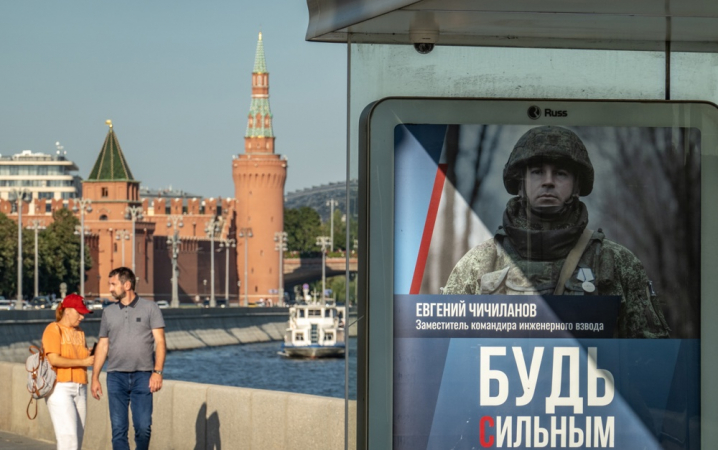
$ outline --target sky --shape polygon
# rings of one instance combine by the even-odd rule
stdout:
[[[122,2],[34,0],[0,2],[0,154],[9,155],[25,150],[55,154],[57,140],[79,168],[79,175],[86,179],[99,153],[108,130],[104,122],[110,118],[133,175],[144,187],[180,189],[202,197],[235,197],[231,174],[232,156],[243,152],[244,136],[251,97],[251,77],[259,31],[262,31],[270,85],[270,104],[274,119],[275,152],[287,156],[289,164],[285,192],[345,179],[346,132],[346,46],[339,44],[311,43],[304,40],[309,17],[303,0],[221,0],[206,2],[180,0],[126,1]]]

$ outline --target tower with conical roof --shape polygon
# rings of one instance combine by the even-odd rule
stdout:
[[[125,158],[113,128],[112,122],[108,120],[109,129],[99,155],[87,179],[83,181],[83,197],[92,199],[92,201],[104,206],[104,214],[109,218],[115,211],[121,209],[122,216],[127,205],[139,203],[139,181],[135,180]],[[103,215],[98,211],[99,216]]]
[[[85,224],[88,231],[99,237],[99,258],[96,262],[99,276],[100,295],[109,297],[109,291],[107,277],[111,270],[122,265],[121,255],[127,255],[124,261],[124,266],[131,267],[133,244],[136,264],[135,270],[138,282],[137,291],[143,295],[150,295],[153,291],[153,254],[152,237],[154,233],[154,223],[146,222],[140,217],[132,227],[132,221],[127,216],[128,207],[141,208],[140,191],[140,182],[134,178],[123,152],[111,121],[107,120],[109,129],[100,152],[88,177],[83,182],[83,198],[91,200],[91,211],[85,213]]]
[[[287,160],[274,152],[275,139],[269,102],[269,75],[266,65],[262,35],[259,33],[252,79],[252,96],[244,140],[244,151],[233,158],[233,176],[237,206],[236,228],[238,277],[241,283],[239,293],[240,305],[256,303],[270,298],[275,305],[279,300],[279,253],[276,249],[275,236],[283,231],[284,188],[287,168]]]

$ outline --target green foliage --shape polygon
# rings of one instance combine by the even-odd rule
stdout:
[[[80,277],[80,236],[75,234],[75,228],[80,222],[68,209],[61,209],[54,213],[54,221],[46,229],[38,231],[38,284],[40,294],[60,293],[60,283],[65,282],[69,292],[79,291]],[[0,212],[0,240],[3,244],[0,249],[0,294],[14,298],[17,292],[17,223]],[[23,295],[33,294],[34,289],[35,234],[33,229],[24,228],[22,233],[23,255]],[[85,259],[85,271],[92,267],[91,255],[86,246]]]
[[[40,291],[46,293],[59,292],[60,283],[65,282],[68,287],[68,292],[79,291],[80,277],[80,236],[75,234],[75,227],[81,223],[68,209],[60,209],[54,213],[54,222],[40,232],[39,252],[40,264],[39,272],[40,276]],[[85,246],[85,271],[89,270],[92,266],[91,254]]]
[[[0,294],[10,298],[15,296],[17,289],[17,279],[16,275],[17,271],[17,223],[9,218],[4,214],[0,212],[0,244],[0,275]]]
[[[322,235],[322,225],[320,216],[314,209],[305,206],[297,209],[289,208],[284,211],[284,229],[287,234],[287,246],[289,251],[295,251],[301,254],[310,254],[319,252],[316,242],[318,236]]]
[[[332,293],[331,297],[334,298],[337,303],[345,303],[346,297],[346,276],[342,275],[338,276],[330,277],[326,279],[326,288],[332,290]],[[351,275],[349,286],[349,298],[351,303],[355,305],[356,299],[356,277]],[[310,293],[315,291],[320,294],[322,288],[322,284],[321,280],[310,283]]]

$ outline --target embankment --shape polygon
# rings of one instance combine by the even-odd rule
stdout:
[[[248,449],[334,450],[344,448],[344,425],[345,403],[342,399],[232,387],[208,385],[167,380],[162,390],[154,396],[154,411],[150,449]],[[44,399],[39,402],[37,419],[31,421],[26,416],[26,409],[30,395],[26,389],[26,373],[24,364],[0,362],[0,429],[38,439],[55,442],[54,432]],[[103,396],[99,401],[89,396],[84,449],[111,450],[111,430],[107,397]],[[352,401],[349,405],[349,448],[354,448],[356,440],[356,404]],[[106,388],[104,371],[101,376],[102,387]],[[130,426],[130,442],[134,432]]]
[[[282,340],[289,313],[286,308],[190,308],[186,309],[163,309],[167,350],[183,350],[206,347]],[[42,334],[47,324],[54,320],[54,311],[0,311],[0,361],[17,362],[24,362],[28,355],[28,346],[33,345],[40,345]],[[99,332],[101,311],[97,311],[92,315],[88,315],[80,326],[85,331],[88,347],[94,343]],[[356,335],[353,328],[351,335]]]

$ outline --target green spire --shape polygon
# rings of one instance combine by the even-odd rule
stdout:
[[[259,35],[256,51],[255,61],[253,73],[267,73],[265,57],[262,38],[262,34],[260,31]]]
[[[107,123],[109,129],[101,151],[86,182],[87,181],[135,181],[128,166],[116,136],[113,129],[112,123],[108,119]]]
[[[253,73],[259,75],[253,76],[253,93],[248,118],[248,122],[245,137],[274,137],[272,123],[272,114],[270,110],[268,95],[268,85],[262,86],[259,80],[262,79],[268,82],[268,73],[266,67],[262,37],[262,33],[260,31],[257,47],[254,69]],[[260,92],[255,92],[256,88]]]

